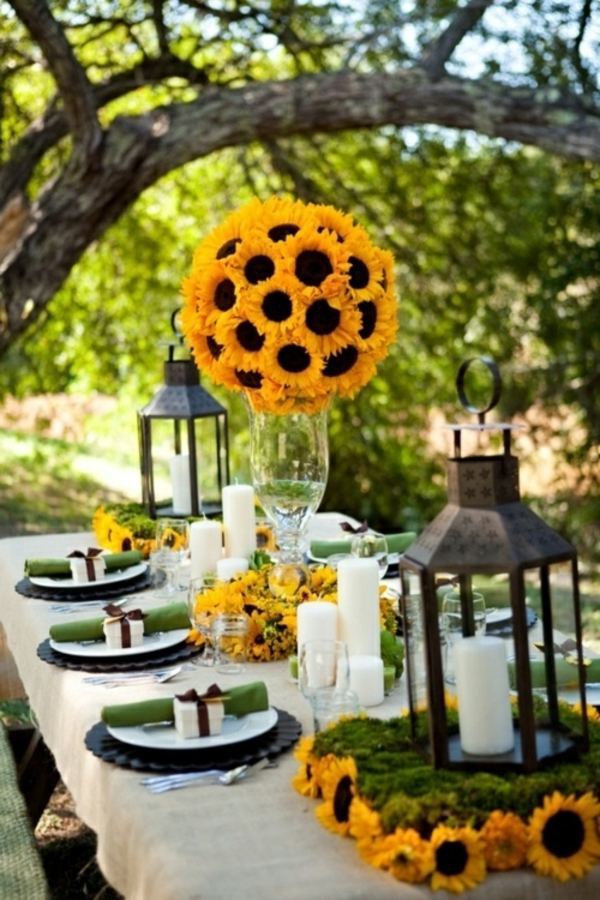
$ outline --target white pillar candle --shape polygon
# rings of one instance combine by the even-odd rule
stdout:
[[[254,491],[251,485],[229,485],[222,490],[223,521],[225,536],[226,555],[233,557],[249,557],[256,549],[256,525],[254,495]]]
[[[242,574],[248,571],[249,567],[248,559],[244,557],[225,557],[217,561],[216,572],[219,580],[225,581],[229,581],[233,579],[235,575]]]
[[[189,456],[184,454],[172,456],[169,461],[172,492],[172,504],[174,513],[182,515],[191,515],[191,493],[189,463]]]
[[[338,609],[339,639],[347,643],[349,655],[365,655],[380,656],[379,568],[375,558],[349,558],[340,561],[337,572],[338,588]]]
[[[298,654],[303,643],[313,640],[322,640],[335,641],[337,637],[337,610],[335,604],[322,601],[312,601],[299,604],[297,608],[297,640]]]
[[[500,637],[476,636],[461,639],[455,644],[454,653],[461,747],[465,753],[484,756],[506,753],[514,748],[514,733],[510,701],[508,671],[505,643]]]
[[[201,520],[190,523],[189,537],[191,564],[191,578],[201,577],[207,574],[216,572],[217,563],[222,556],[222,531],[220,523],[212,520]]]
[[[356,693],[362,706],[369,707],[381,704],[384,698],[384,671],[383,662],[380,656],[364,655],[350,655],[349,659],[350,677],[350,689]]]

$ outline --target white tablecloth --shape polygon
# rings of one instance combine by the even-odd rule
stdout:
[[[403,884],[360,861],[353,841],[325,832],[314,816],[315,801],[300,798],[289,783],[298,766],[290,751],[279,758],[279,768],[253,772],[249,779],[231,787],[205,785],[163,795],[151,795],[139,784],[140,774],[101,761],[84,748],[84,735],[98,719],[103,704],[179,692],[193,685],[200,689],[212,681],[210,669],[185,672],[168,685],[108,689],[83,684],[84,674],[45,664],[36,655],[36,646],[47,637],[49,624],[62,618],[47,601],[23,598],[12,587],[22,577],[25,558],[62,555],[75,547],[88,547],[91,535],[56,535],[0,540],[0,618],[40,728],[76,804],[78,814],[98,835],[98,861],[108,881],[129,900],[270,900],[343,900],[385,898],[449,897],[444,891],[434,895],[426,888]],[[600,897],[600,866],[588,878],[565,885],[525,872],[491,876],[469,895],[474,900],[556,900],[568,897],[583,900]],[[305,734],[311,731],[308,705],[288,678],[286,663],[252,665],[244,675],[227,678],[228,684],[261,678],[267,683],[272,704],[289,711],[302,722]],[[388,717],[398,712],[398,698],[393,695],[375,714]],[[327,532],[329,522],[319,516],[319,529]],[[144,605],[158,605],[160,601],[144,601]]]

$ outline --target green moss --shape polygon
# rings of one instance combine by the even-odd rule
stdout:
[[[345,721],[316,735],[314,751],[318,757],[333,753],[337,757],[352,756],[357,763],[359,791],[379,813],[386,831],[399,827],[414,827],[426,836],[439,821],[453,825],[464,824],[481,825],[489,813],[495,809],[512,810],[526,819],[541,802],[544,796],[557,790],[565,794],[593,791],[600,797],[600,722],[590,722],[591,750],[576,763],[568,762],[555,765],[530,774],[507,773],[500,776],[493,773],[435,769],[430,765],[426,752],[427,736],[426,714],[417,714],[417,743],[412,743],[408,717],[383,721],[364,717]],[[576,731],[581,730],[581,719],[576,713],[565,710],[562,719]],[[449,710],[448,717],[450,730],[456,730],[457,714]]]

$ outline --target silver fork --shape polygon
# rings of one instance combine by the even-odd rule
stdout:
[[[163,776],[152,776],[142,779],[140,783],[144,785],[151,793],[162,793],[187,787],[192,785],[205,783],[214,784],[231,785],[246,777],[254,770],[278,767],[277,762],[266,759],[252,765],[243,765],[230,770],[209,770],[202,772],[179,773]]]
[[[51,606],[50,610],[54,612],[66,613],[77,612],[84,612],[90,609],[103,607],[110,603],[114,606],[121,607],[128,603],[130,597],[118,599],[113,601],[109,600],[83,601],[68,603],[56,604]]]
[[[166,669],[150,672],[144,671],[137,673],[126,673],[111,675],[88,676],[83,679],[85,683],[97,686],[112,687],[123,686],[129,684],[158,683],[165,683],[179,674],[182,670],[182,666],[177,666]]]

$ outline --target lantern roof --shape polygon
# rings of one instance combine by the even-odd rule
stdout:
[[[489,508],[463,507],[450,502],[427,527],[405,553],[405,560],[434,571],[463,574],[512,572],[516,570],[569,559],[575,557],[575,549],[526,506],[517,501]]]
[[[192,359],[173,360],[171,351],[170,358],[164,364],[164,385],[160,387],[151,401],[140,410],[140,416],[146,418],[191,419],[216,416],[226,413],[225,408],[201,386],[198,370]]]

